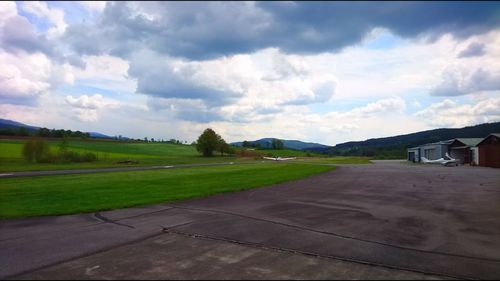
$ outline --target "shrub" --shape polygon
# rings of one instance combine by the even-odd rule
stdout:
[[[67,145],[63,143],[57,153],[51,151],[47,143],[43,141],[39,140],[34,140],[26,142],[23,146],[22,152],[24,159],[30,162],[34,161],[38,163],[56,163],[89,162],[93,162],[98,160],[97,154],[89,152],[81,153],[76,152],[67,150]]]
[[[43,161],[49,158],[50,158],[50,152],[49,147],[47,143],[41,140],[33,140],[25,143],[23,146],[22,152],[23,156],[27,161],[32,162],[34,161],[39,162]]]
[[[59,151],[59,153],[56,158],[60,162],[70,163],[89,162],[93,162],[97,160],[98,159],[97,154],[89,152],[81,153],[80,153],[73,151]]]
[[[98,160],[97,154],[89,152],[87,152],[83,154],[81,158],[82,162],[93,162]]]

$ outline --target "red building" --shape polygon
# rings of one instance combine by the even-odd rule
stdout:
[[[479,155],[479,166],[484,166],[489,167],[500,168],[500,133],[491,134],[480,142],[477,146]]]

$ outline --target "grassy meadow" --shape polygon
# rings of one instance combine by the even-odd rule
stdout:
[[[237,161],[236,157],[231,157],[227,156],[221,157],[217,154],[213,157],[208,158],[200,156],[195,147],[188,145],[161,143],[126,142],[112,141],[86,140],[67,140],[67,149],[71,151],[96,153],[98,157],[98,161],[83,163],[31,163],[22,158],[22,148],[25,140],[7,139],[9,140],[0,140],[0,172],[70,169],[95,168],[131,166],[165,165],[176,164],[203,163],[218,162]],[[58,150],[62,140],[47,140],[51,150],[56,151]],[[127,161],[128,159],[137,163],[131,164],[120,164],[117,162]]]
[[[323,155],[290,149],[274,150],[270,149],[246,150],[243,155],[227,156],[222,157],[217,153],[212,157],[203,157],[197,152],[195,147],[190,145],[163,143],[130,142],[120,141],[88,140],[71,139],[67,140],[67,149],[76,152],[91,152],[97,154],[98,160],[94,162],[66,163],[31,163],[22,158],[22,147],[26,140],[20,139],[0,139],[0,173],[24,171],[75,169],[135,166],[168,165],[198,163],[231,162],[247,162],[259,159],[263,156],[284,157],[299,157],[301,161],[327,164],[339,164],[350,163],[355,164],[368,163],[369,158],[363,157],[327,157]],[[52,151],[57,151],[63,140],[46,139]],[[133,162],[128,164],[118,163],[128,160]],[[236,148],[240,152],[244,149]]]
[[[220,166],[214,167],[200,167],[181,169],[173,169],[150,171],[126,172],[52,176],[0,179],[0,219],[22,217],[82,213],[181,200],[208,196],[219,193],[239,191],[293,180],[332,170],[334,166],[286,163],[257,163],[253,164]]]

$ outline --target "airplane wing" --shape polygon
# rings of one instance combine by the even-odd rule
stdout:
[[[277,161],[278,159],[279,158],[267,157],[263,157],[263,159],[272,160]]]
[[[421,157],[422,162],[426,164],[440,164],[446,166],[454,165],[457,166],[459,162],[459,161],[450,157],[448,156],[450,155],[446,155],[447,158],[450,158],[450,160],[446,160],[443,158],[442,158],[435,160],[430,160],[424,157]]]
[[[263,159],[278,161],[280,161],[293,160],[297,158],[295,157],[283,158],[281,157],[263,157]]]

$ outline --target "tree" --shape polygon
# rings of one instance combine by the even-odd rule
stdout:
[[[199,137],[197,141],[196,146],[197,150],[201,153],[206,157],[209,157],[213,155],[213,151],[218,149],[220,144],[220,136],[213,130],[209,128],[208,128],[204,130],[204,131]]]
[[[230,145],[226,143],[226,141],[220,137],[218,145],[218,150],[221,154],[222,157],[224,155],[224,151],[227,155],[230,151]]]
[[[28,136],[30,135],[28,129],[24,127],[19,127],[18,131],[18,135],[23,136]]]
[[[50,137],[51,135],[51,131],[47,128],[40,128],[37,133],[38,136],[43,137]]]
[[[250,143],[248,141],[244,140],[242,143],[242,147],[248,148],[249,146],[250,148]]]

